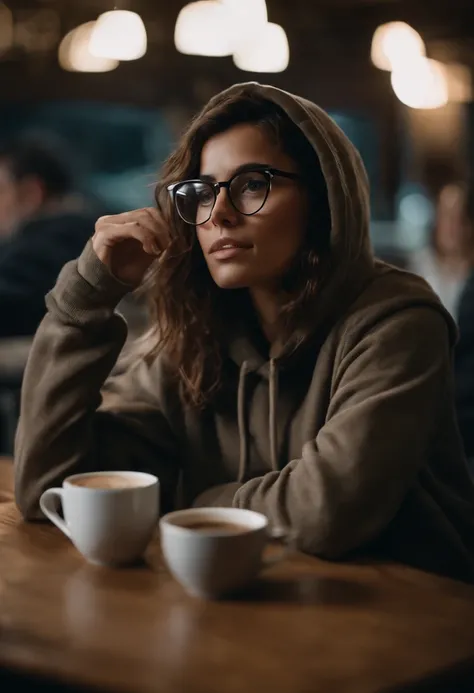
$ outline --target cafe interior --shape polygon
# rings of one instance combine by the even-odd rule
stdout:
[[[326,562],[297,552],[268,570],[249,596],[207,602],[186,595],[161,565],[155,545],[143,565],[114,571],[87,565],[65,537],[50,524],[25,525],[15,513],[11,467],[24,373],[36,328],[44,313],[44,296],[53,286],[62,264],[77,257],[94,230],[94,219],[154,205],[154,187],[162,166],[192,116],[215,94],[238,82],[261,82],[303,96],[327,111],[361,154],[370,182],[370,233],[375,254],[384,261],[422,276],[434,289],[462,332],[459,305],[474,263],[473,232],[464,232],[469,223],[468,199],[474,196],[474,29],[472,0],[30,0],[0,0],[0,323],[0,393],[0,691],[105,691],[123,693],[251,693],[260,690],[276,693],[368,693],[396,691],[474,691],[474,587],[392,563],[359,565]],[[9,206],[5,167],[12,148],[21,140],[48,144],[66,163],[64,174],[68,179],[66,214],[81,216],[60,253],[56,216],[37,203],[33,210]],[[125,297],[119,307],[129,326],[129,346],[148,328],[148,311],[140,294]],[[37,223],[44,243],[28,242],[24,261],[16,264],[12,250],[22,225]]]

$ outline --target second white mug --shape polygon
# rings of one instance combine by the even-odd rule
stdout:
[[[262,558],[263,551],[267,542],[273,538],[283,538],[288,545],[290,538],[286,532],[269,531],[268,520],[263,514],[245,509],[227,508],[201,508],[171,512],[160,519],[160,535],[162,552],[170,571],[190,594],[205,598],[217,598],[238,590],[248,584],[264,566],[278,562],[288,554],[289,546],[281,550],[278,555],[267,559]]]

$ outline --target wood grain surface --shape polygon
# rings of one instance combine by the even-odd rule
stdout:
[[[12,463],[6,460],[0,462],[0,666],[70,684],[128,693],[311,693],[369,693],[414,689],[427,690],[423,681],[444,681],[442,690],[457,691],[448,681],[461,666],[464,681],[472,681],[474,654],[474,588],[393,564],[363,565],[327,563],[298,553],[262,574],[259,580],[241,596],[213,603],[190,598],[168,574],[162,562],[158,542],[154,540],[142,564],[126,569],[106,569],[87,565],[68,540],[50,524],[24,524],[13,502]]]

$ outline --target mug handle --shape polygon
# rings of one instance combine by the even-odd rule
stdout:
[[[44,514],[54,524],[71,540],[71,535],[68,527],[66,523],[59,515],[53,502],[53,500],[59,498],[62,504],[64,492],[62,488],[50,488],[43,492],[40,498],[40,507]]]
[[[287,558],[295,549],[295,537],[294,533],[281,527],[275,527],[269,531],[269,537],[270,541],[275,541],[279,540],[283,541],[284,545],[276,555],[263,558],[263,568],[274,566]]]

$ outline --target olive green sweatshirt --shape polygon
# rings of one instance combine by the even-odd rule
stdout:
[[[118,376],[110,377],[126,338],[127,326],[114,309],[130,288],[117,281],[95,255],[90,243],[77,261],[66,264],[47,300],[47,313],[36,334],[25,374],[15,456],[17,503],[27,519],[41,518],[38,503],[41,493],[73,473],[109,469],[135,469],[156,473],[161,480],[163,511],[172,507],[179,479],[184,505],[246,507],[266,514],[274,526],[291,529],[300,549],[332,560],[361,555],[383,557],[474,582],[474,489],[464,460],[453,407],[451,360],[456,331],[451,319],[424,280],[373,259],[369,238],[368,180],[359,155],[335,123],[316,105],[272,87],[251,83],[230,88],[241,92],[255,91],[279,104],[302,130],[318,154],[327,184],[332,218],[331,245],[333,276],[321,289],[309,334],[295,336],[300,345],[279,345],[265,356],[252,330],[244,324],[233,332],[224,364],[225,381],[221,392],[205,410],[196,410],[181,402],[176,380],[163,353],[150,364],[142,358]],[[225,92],[210,100],[209,109],[225,97]]]

